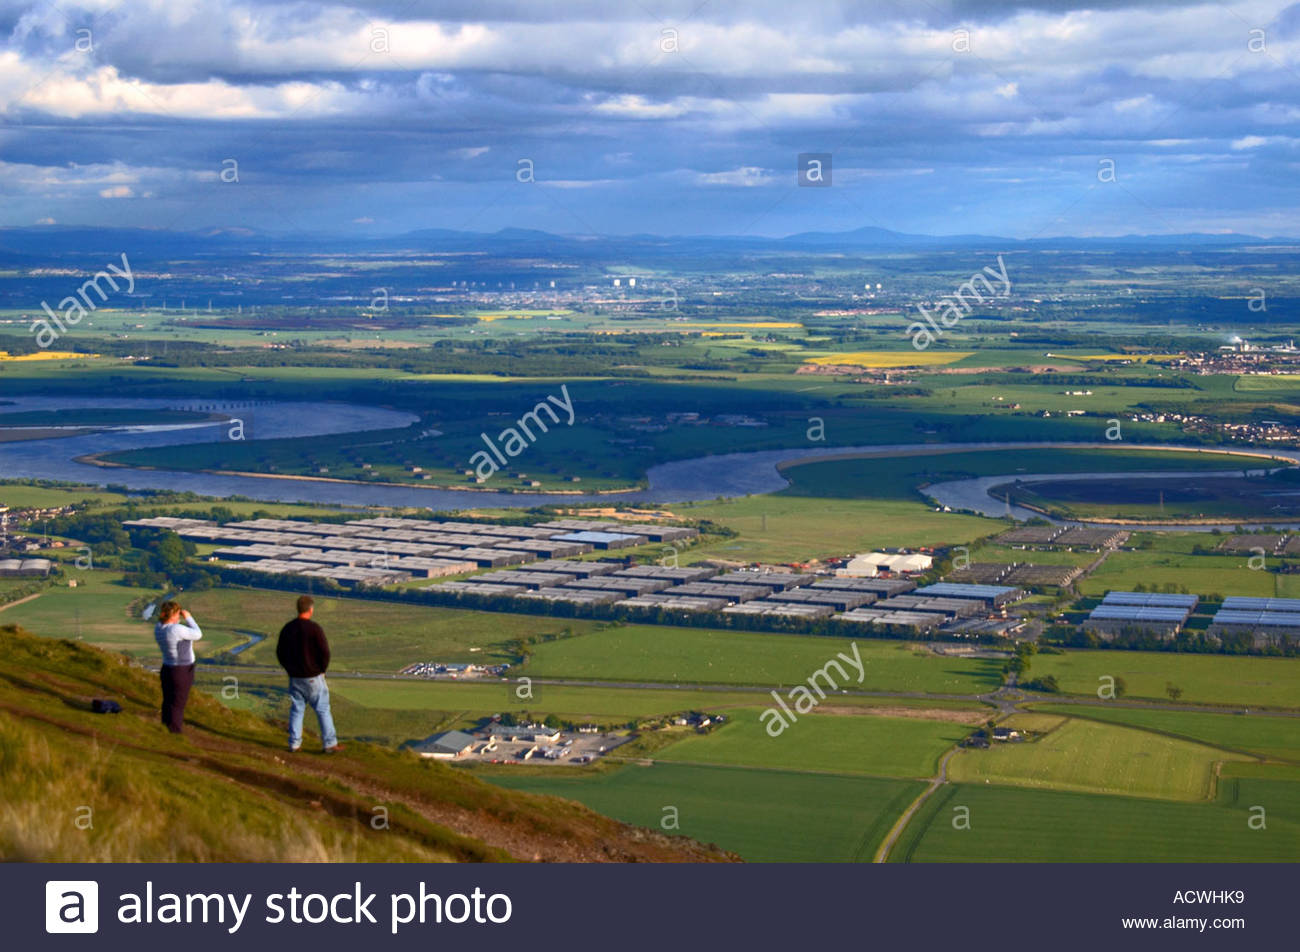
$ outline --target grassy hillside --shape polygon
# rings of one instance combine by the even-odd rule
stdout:
[[[341,755],[285,754],[283,728],[195,692],[189,704],[187,735],[172,737],[157,722],[158,678],[122,656],[78,643],[37,638],[13,626],[0,627],[0,812],[0,860],[32,861],[717,861],[733,857],[687,839],[643,830],[595,814],[574,803],[502,790],[440,763],[364,744],[353,744]],[[119,715],[96,715],[89,709],[92,698],[115,698],[124,708]]]

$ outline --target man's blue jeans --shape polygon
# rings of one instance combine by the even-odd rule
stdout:
[[[319,721],[323,747],[327,750],[337,745],[338,740],[330,709],[329,691],[324,674],[309,678],[290,678],[290,688],[289,749],[298,749],[302,742],[303,723],[306,706],[310,705],[315,711]]]

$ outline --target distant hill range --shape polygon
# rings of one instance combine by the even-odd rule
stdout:
[[[195,691],[187,712],[188,733],[174,738],[158,722],[158,677],[123,656],[72,641],[43,639],[8,625],[0,628],[0,855],[2,861],[118,862],[539,861],[728,861],[736,857],[686,838],[634,827],[594,813],[574,802],[504,790],[452,767],[405,752],[349,741],[346,751],[330,757],[317,753],[286,754],[284,729]],[[123,713],[95,714],[90,708],[94,698],[116,699]]]
[[[872,226],[841,232],[806,232],[779,238],[756,236],[559,235],[542,231],[511,228],[489,233],[431,228],[386,237],[328,234],[273,234],[241,229],[186,231],[138,228],[95,228],[71,226],[0,228],[0,257],[13,262],[35,262],[67,256],[116,257],[123,253],[161,260],[193,255],[221,257],[270,252],[477,252],[500,255],[522,254],[580,258],[605,258],[631,255],[648,256],[805,253],[828,252],[1068,250],[1090,251],[1207,249],[1273,245],[1300,246],[1298,238],[1199,233],[1108,237],[1060,237],[1021,239],[973,234],[939,236],[902,233]]]

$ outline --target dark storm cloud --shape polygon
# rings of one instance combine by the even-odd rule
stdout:
[[[38,220],[149,223],[193,206],[190,225],[222,215],[253,227],[282,228],[287,207],[315,228],[346,229],[359,219],[388,232],[432,224],[618,231],[791,231],[872,223],[909,230],[1104,233],[1109,231],[1218,229],[1284,231],[1296,208],[1299,5],[1267,4],[975,2],[789,4],[638,0],[632,3],[390,2],[305,3],[136,0],[127,4],[81,1],[59,6],[0,2],[1,181],[10,225]],[[797,152],[833,152],[836,200],[793,187]],[[1114,160],[1121,187],[1099,204],[1097,167]],[[211,201],[223,163],[238,162],[240,182]],[[537,182],[521,186],[515,172],[530,162]],[[90,30],[94,49],[78,51],[79,30]]]

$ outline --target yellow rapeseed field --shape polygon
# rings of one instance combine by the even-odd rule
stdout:
[[[0,351],[0,361],[9,361],[14,362],[23,361],[67,359],[98,357],[98,354],[87,354],[72,352],[41,350],[33,353],[20,355],[12,355],[5,351]]]

